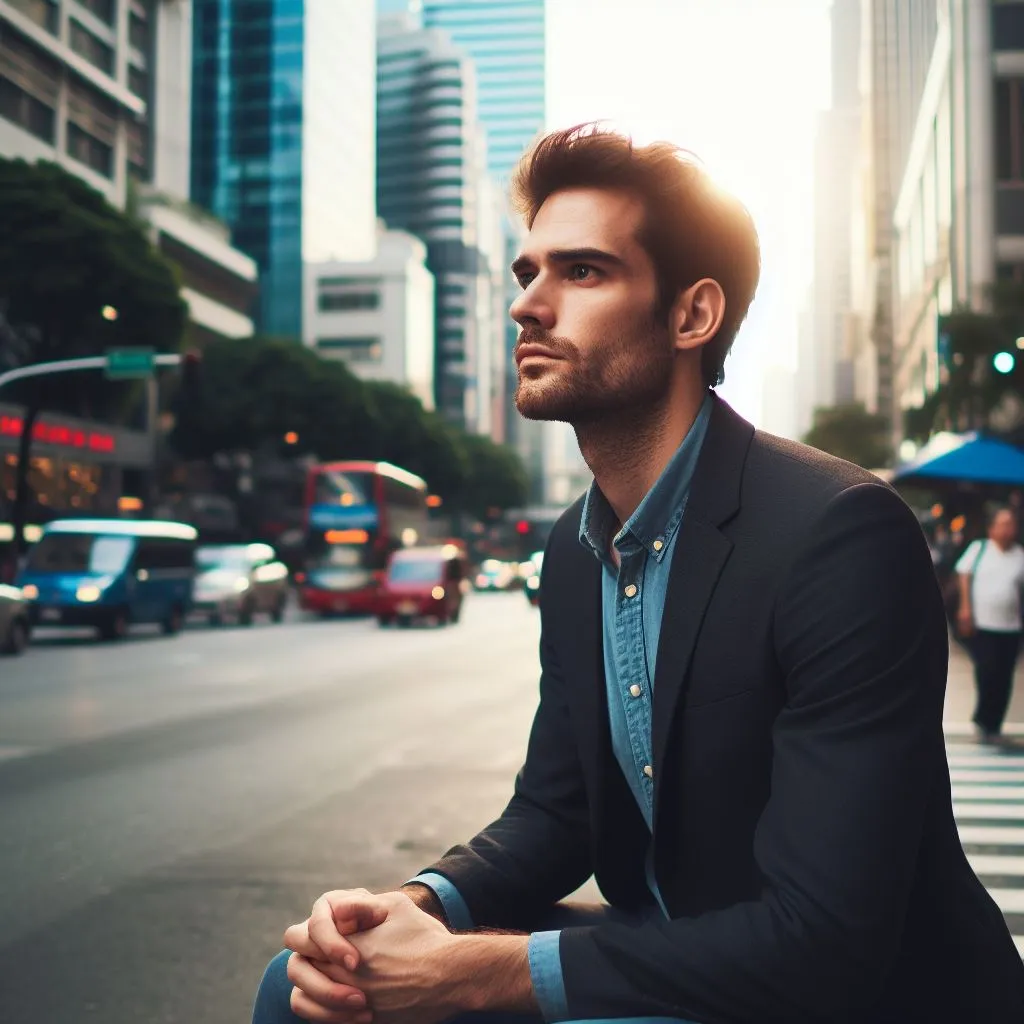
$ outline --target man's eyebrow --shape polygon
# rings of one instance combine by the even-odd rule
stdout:
[[[572,263],[601,263],[612,266],[625,266],[625,259],[613,253],[593,247],[582,247],[578,248],[549,250],[546,254],[546,259],[559,264]],[[511,265],[512,273],[517,276],[535,267],[535,261],[527,255],[520,255]]]

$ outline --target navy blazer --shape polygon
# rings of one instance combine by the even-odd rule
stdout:
[[[999,909],[973,873],[963,853],[954,820],[942,725],[948,651],[944,610],[928,549],[915,516],[892,489],[867,472],[803,446],[762,434],[717,399],[674,556],[662,627],[654,691],[655,868],[670,918],[635,927],[611,924],[562,931],[560,951],[571,1018],[663,1015],[714,1024],[845,1022],[860,1024],[1021,1024],[1024,1020],[1024,968]],[[555,525],[543,569],[540,703],[513,798],[499,819],[432,866],[456,885],[477,924],[530,930],[545,908],[571,893],[593,873],[610,904],[633,910],[651,902],[643,871],[649,833],[612,752],[601,653],[600,566],[578,543],[579,501]]]

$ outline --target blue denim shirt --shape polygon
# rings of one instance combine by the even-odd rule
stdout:
[[[581,519],[579,540],[602,564],[602,613],[604,666],[613,752],[650,830],[653,826],[652,698],[662,618],[672,560],[696,465],[708,428],[713,402],[709,393],[685,439],[630,519],[619,530],[615,514],[595,482],[586,496]],[[568,1012],[559,952],[560,931],[534,933],[529,940],[529,963],[536,997],[546,1021],[565,1020]],[[435,890],[453,927],[461,929],[473,927],[466,903],[453,885],[437,873],[424,873],[416,878]],[[658,906],[667,914],[653,874],[653,843],[646,862],[647,883]],[[610,551],[613,544],[618,555],[618,566]],[[632,1018],[636,1024],[649,1018]]]

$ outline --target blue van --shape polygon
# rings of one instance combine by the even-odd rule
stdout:
[[[180,631],[190,607],[195,570],[194,556],[198,532],[190,525],[174,522],[107,519],[55,520],[44,527],[40,540],[31,550],[16,583],[30,602],[32,626],[95,627],[102,639],[115,640],[123,637],[132,623],[158,623],[169,636]]]

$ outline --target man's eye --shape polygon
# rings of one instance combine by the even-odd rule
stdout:
[[[589,280],[594,276],[592,267],[584,264],[575,264],[570,269],[570,278],[574,280],[581,281]]]

